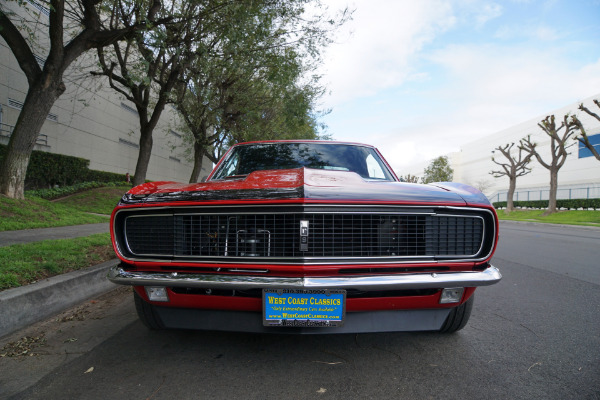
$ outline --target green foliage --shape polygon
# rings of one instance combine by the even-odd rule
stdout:
[[[591,208],[600,209],[600,199],[597,198],[593,199],[569,199],[557,200],[557,208],[563,208],[572,210],[576,210],[581,208],[586,209]],[[537,200],[535,201],[515,201],[513,206],[523,208],[536,208],[543,209],[547,208],[549,203],[548,200]],[[507,206],[507,202],[494,202],[493,205],[496,209],[500,208],[504,208]]]
[[[193,153],[197,163],[206,153],[214,162],[227,146],[243,141],[278,139],[318,139],[325,126],[317,121],[326,111],[317,110],[317,102],[325,91],[314,72],[320,61],[320,50],[330,42],[331,33],[349,18],[347,10],[333,17],[305,13],[306,0],[286,0],[281,2],[257,2],[252,4],[232,3],[221,11],[227,11],[227,25],[216,20],[214,40],[194,44],[196,49],[203,49],[209,56],[195,58],[183,92],[178,97],[177,105],[190,134],[187,138],[195,147]],[[211,57],[211,46],[218,39],[221,53],[219,57]],[[313,10],[320,10],[319,0],[312,0],[311,5]]]
[[[111,183],[118,182],[118,184],[122,184],[122,183],[127,181],[126,174],[121,174],[103,171],[93,170],[88,169],[83,178],[85,182],[96,182]],[[134,178],[130,175],[130,179]]]
[[[50,200],[71,195],[80,192],[96,188],[107,187],[112,187],[123,186],[123,182],[101,182],[94,181],[90,182],[84,182],[69,186],[46,189],[31,190],[25,192],[26,197],[38,197],[43,199]]]
[[[114,208],[125,192],[126,192],[132,187],[119,184],[116,186],[112,186],[102,187],[91,190],[80,192],[57,201],[57,203],[78,211],[96,213],[107,215],[111,214]]]
[[[516,210],[509,213],[499,212],[498,215],[499,219],[504,220],[547,223],[575,225],[592,226],[600,226],[600,211],[580,210],[560,211],[556,213],[545,215],[545,210]]]
[[[33,150],[27,170],[25,185],[30,195],[46,198],[56,198],[70,193],[63,194],[59,194],[55,196],[46,196],[38,194],[32,194],[32,190],[44,188],[71,186],[87,182],[125,182],[126,178],[125,174],[119,174],[102,171],[91,170],[88,168],[89,164],[89,160],[81,158]],[[6,145],[0,145],[0,165],[6,150]],[[100,186],[82,186],[82,190]]]
[[[53,227],[93,223],[108,222],[108,218],[79,211],[58,203],[34,197],[22,200],[12,199],[0,196],[0,231],[18,230],[27,229]]]
[[[441,156],[433,160],[432,160],[428,167],[425,168],[424,172],[424,176],[422,180],[423,183],[442,182],[448,182],[452,181],[453,177],[453,171],[449,164],[448,157],[445,156]]]
[[[81,158],[66,156],[38,151],[34,151],[31,156],[26,177],[26,187],[38,187],[58,185],[64,186],[74,184],[79,176],[83,175],[88,171],[89,160]]]
[[[82,238],[73,239],[51,240],[28,244],[8,246],[0,248],[0,290],[16,287],[55,275],[95,265],[115,257],[110,242],[110,236],[107,232]]]

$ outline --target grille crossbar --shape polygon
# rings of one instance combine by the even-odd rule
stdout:
[[[129,251],[136,256],[187,257],[191,258],[234,257],[248,258],[267,257],[300,259],[309,258],[349,258],[475,256],[481,250],[484,237],[484,219],[476,215],[459,215],[370,213],[319,213],[197,214],[140,215],[129,216],[125,219],[124,232]],[[308,222],[305,243],[302,247],[301,221]]]

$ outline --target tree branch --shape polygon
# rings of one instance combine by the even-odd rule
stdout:
[[[29,86],[32,86],[34,82],[40,75],[42,71],[36,60],[30,47],[17,28],[1,9],[0,12],[0,35],[5,40],[15,57],[21,69],[26,76]]]
[[[586,107],[582,104],[579,105],[579,109],[583,111],[589,115],[593,117],[597,120],[600,121],[600,116],[597,114],[591,111]],[[600,108],[600,101],[596,99],[592,101]]]
[[[591,142],[590,142],[586,131],[582,123],[576,116],[572,116],[572,122],[576,125],[580,132],[581,137],[575,138],[586,147],[592,154],[596,159],[600,161],[600,155],[593,144],[592,146]]]

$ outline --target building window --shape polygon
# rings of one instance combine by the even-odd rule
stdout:
[[[41,5],[35,1],[33,0],[28,0],[28,1],[32,6],[38,10],[43,14],[47,16],[51,15],[50,14],[50,9]]]
[[[136,115],[139,115],[136,109],[122,102],[121,103],[121,107],[130,112]]]
[[[182,162],[181,161],[180,159],[172,156],[170,156],[169,159],[178,163]]]
[[[8,98],[8,105],[13,108],[20,110],[23,108],[24,103],[10,98]]]
[[[588,135],[588,137],[589,141],[598,153],[600,153],[600,133],[598,134],[592,135]],[[578,141],[579,143],[579,158],[593,157],[593,154],[590,149],[589,149],[582,143]]]
[[[14,99],[8,98],[8,105],[13,108],[20,110],[22,110],[24,103]],[[58,122],[58,118],[57,114],[49,113],[46,118],[47,119],[56,122]]]
[[[42,68],[44,67],[45,63],[46,60],[43,58],[39,56],[34,54],[34,58],[35,58],[39,66]]]
[[[139,148],[139,145],[136,143],[125,139],[119,138],[119,143],[124,144],[131,147],[135,148]]]

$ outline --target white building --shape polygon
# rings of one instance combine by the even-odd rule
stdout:
[[[35,149],[55,153],[79,157],[90,160],[89,169],[123,174],[127,173],[134,174],[139,150],[139,119],[134,105],[109,88],[103,78],[94,78],[88,73],[94,65],[94,50],[85,54],[68,70],[64,77],[67,90],[55,103],[42,129]],[[146,179],[156,180],[189,181],[194,162],[187,159],[182,142],[182,135],[178,128],[176,113],[172,107],[167,106],[163,112],[161,119],[153,134],[153,148]],[[7,144],[12,130],[16,122],[28,89],[27,81],[11,51],[4,40],[0,38],[0,144]],[[206,159],[200,177],[206,176],[212,168],[212,163]],[[46,55],[40,54],[35,56],[42,66]],[[39,18],[43,18],[46,14],[42,11]]]
[[[498,162],[507,162],[506,158],[498,151],[492,152],[495,148],[514,142],[513,153],[517,153],[517,147],[519,140],[531,134],[532,141],[538,144],[537,149],[543,160],[550,163],[550,139],[537,124],[547,116],[554,115],[558,126],[566,114],[577,115],[585,127],[591,142],[600,150],[600,122],[577,108],[580,103],[574,103],[556,110],[549,110],[545,115],[540,115],[520,124],[466,144],[462,146],[460,151],[448,155],[451,166],[454,171],[454,181],[469,184],[479,188],[493,201],[505,201],[509,182],[507,177],[494,178],[489,172],[502,168],[491,161],[493,155]],[[600,163],[584,146],[574,139],[570,139],[569,154],[565,163],[558,173],[558,198],[600,198]],[[549,172],[534,157],[529,165],[533,171],[527,175],[517,178],[517,187],[514,200],[547,200],[550,177]],[[593,99],[600,99],[600,94],[587,98],[582,103],[590,110],[600,114],[600,109],[593,103]],[[413,168],[411,173],[422,177],[422,172],[414,174],[418,168]]]

